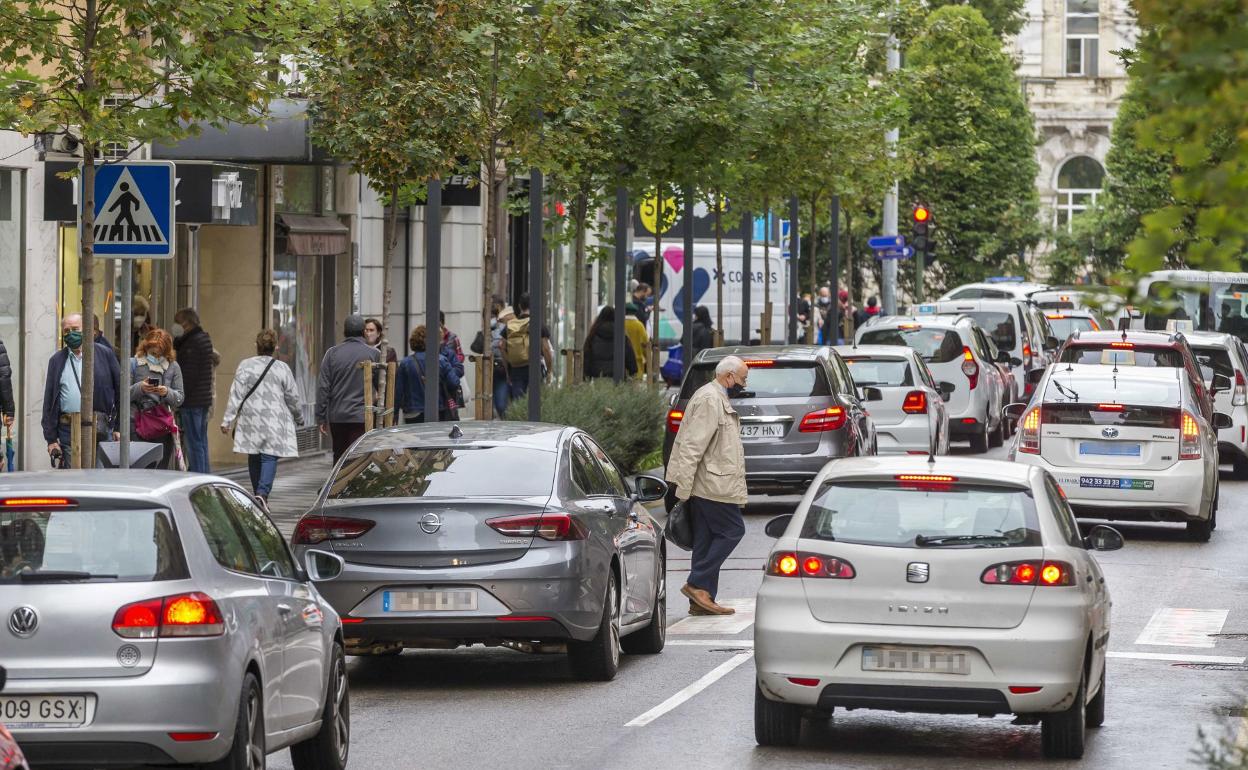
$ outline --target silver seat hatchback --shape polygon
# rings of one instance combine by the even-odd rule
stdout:
[[[231,482],[210,476],[151,471],[54,471],[4,475],[0,495],[0,642],[8,682],[0,696],[0,713],[34,766],[116,767],[190,765],[221,770],[263,769],[266,754],[289,747],[297,770],[341,770],[347,764],[350,730],[346,671],[338,618],[295,561],[276,527],[248,495]],[[315,571],[330,577],[337,566],[331,558],[321,557]]]

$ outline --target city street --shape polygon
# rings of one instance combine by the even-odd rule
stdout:
[[[1010,719],[837,711],[833,725],[806,723],[801,747],[792,750],[762,749],[754,741],[751,607],[770,542],[762,530],[769,517],[788,511],[798,498],[759,498],[747,511],[748,533],[724,571],[720,596],[739,610],[733,618],[689,618],[678,592],[688,571],[688,554],[671,554],[668,567],[669,631],[666,651],[654,657],[624,656],[616,681],[602,685],[573,681],[562,655],[540,656],[480,647],[450,651],[407,651],[398,658],[351,658],[352,767],[401,769],[437,766],[532,768],[559,767],[635,768],[812,767],[829,765],[860,768],[996,768],[1051,765],[1041,757],[1039,727],[1012,726]],[[1090,731],[1085,761],[1070,766],[1155,769],[1190,767],[1200,727],[1215,735],[1248,740],[1244,657],[1248,656],[1248,602],[1243,555],[1248,549],[1248,483],[1230,481],[1224,471],[1218,530],[1209,544],[1192,543],[1176,525],[1118,525],[1129,543],[1122,551],[1100,555],[1114,599],[1108,675],[1108,715],[1104,727]],[[287,753],[270,756],[270,767],[291,768]],[[283,530],[289,532],[293,519],[278,515]]]

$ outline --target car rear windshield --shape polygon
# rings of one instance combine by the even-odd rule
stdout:
[[[1069,338],[1075,331],[1092,331],[1100,329],[1090,317],[1082,316],[1050,315],[1046,317],[1057,339],[1062,340]]]
[[[831,392],[826,376],[817,362],[782,362],[778,361],[764,365],[756,364],[749,367],[746,391],[756,398],[799,398],[829,396]],[[681,389],[681,400],[687,400],[700,388],[714,378],[714,364],[705,364],[692,367]]]
[[[977,311],[965,313],[975,319],[982,329],[990,335],[999,349],[1005,351],[1013,351],[1017,342],[1017,329],[1016,320],[1013,314],[1006,312]]]
[[[872,330],[864,333],[859,343],[863,345],[890,345],[907,346],[917,351],[926,363],[945,363],[953,361],[962,355],[964,346],[957,332],[945,329],[917,327],[913,328],[896,328]]]
[[[1062,403],[1058,404],[1046,404],[1041,407],[1043,423],[1051,425],[1126,426],[1171,429],[1179,428],[1181,411],[1176,407],[1131,405],[1131,404]]]
[[[1105,377],[1095,379],[1084,377],[1076,379],[1064,377],[1059,369],[1050,381],[1044,397],[1044,403],[1066,403],[1120,405],[1124,404],[1177,408],[1181,402],[1181,388],[1177,379],[1153,380],[1143,380],[1114,375],[1108,370]]]
[[[1035,502],[1024,488],[961,484],[910,486],[889,482],[825,482],[816,495],[804,523],[801,537],[805,538],[895,547],[955,546],[976,547],[1011,547],[1041,545]]]
[[[1175,348],[1143,345],[1133,345],[1129,347],[1116,347],[1109,343],[1093,343],[1067,346],[1062,353],[1060,362],[1081,364],[1135,366],[1171,368],[1183,368],[1182,354]]]
[[[1221,374],[1234,381],[1235,371],[1228,349],[1217,347],[1194,347],[1193,350],[1203,370],[1208,369],[1212,371],[1201,372],[1206,375],[1206,380],[1211,379],[1210,374]]]
[[[478,497],[509,496],[522,497],[548,495],[552,492],[557,455],[548,450],[513,446],[468,446],[464,447],[418,447],[381,449],[349,455],[330,485],[329,499],[356,499],[410,497]]]
[[[909,386],[914,384],[909,362],[904,359],[891,359],[857,357],[849,356],[844,359],[849,368],[855,383],[858,387],[873,386]]]
[[[70,581],[138,582],[186,579],[188,575],[182,549],[168,512],[161,510],[66,510],[0,510],[0,583]]]

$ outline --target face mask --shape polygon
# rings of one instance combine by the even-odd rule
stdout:
[[[145,322],[145,316],[137,315],[132,317],[132,328],[136,330],[141,329]]]
[[[820,297],[818,300],[818,304],[821,306],[826,306],[830,305],[831,301],[829,297]]]
[[[77,350],[81,348],[83,341],[83,336],[81,331],[77,330],[72,330],[64,333],[63,340],[66,346],[73,350]]]
[[[185,333],[184,328],[180,325],[175,325],[172,330],[172,335],[174,339],[181,338]]]
[[[164,362],[164,358],[155,356],[148,354],[146,358],[147,363],[152,366],[158,366]]]
[[[745,390],[745,386],[740,384],[734,384],[727,388],[727,394],[729,398],[738,398]]]

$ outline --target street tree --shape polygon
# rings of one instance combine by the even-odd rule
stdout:
[[[59,0],[55,2],[0,1],[0,87],[11,97],[0,103],[0,124],[28,135],[39,132],[63,132],[78,141],[82,154],[79,267],[83,301],[81,311],[88,330],[95,314],[94,183],[101,147],[114,143],[172,142],[196,133],[202,123],[221,126],[228,122],[262,123],[269,103],[286,88],[278,68],[282,54],[292,52],[309,29],[315,28],[326,6],[314,0],[282,0],[266,3],[240,3],[227,0]],[[82,436],[95,436],[92,387],[82,388]],[[83,345],[82,382],[94,382],[94,345]],[[82,441],[82,466],[94,467],[94,441]]]
[[[1011,37],[1018,34],[1026,20],[1023,11],[1026,0],[928,0],[929,7],[934,10],[938,8],[953,5],[969,6],[978,9],[998,37]]]

